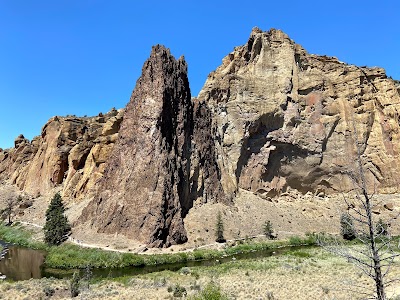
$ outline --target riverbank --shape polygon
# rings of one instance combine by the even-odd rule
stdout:
[[[80,296],[84,299],[174,299],[177,295],[186,293],[188,299],[205,299],[198,295],[211,286],[216,288],[216,292],[227,297],[215,299],[294,299],[298,300],[313,299],[360,299],[365,298],[355,286],[362,286],[362,291],[373,290],[372,281],[364,276],[362,272],[344,259],[332,255],[319,247],[306,247],[299,249],[294,249],[267,257],[241,260],[231,257],[228,262],[206,266],[183,267],[178,272],[168,271],[155,272],[142,275],[128,276],[112,278],[111,272],[109,278],[104,279],[95,278],[90,281],[90,289],[87,281],[81,279]],[[195,257],[216,260],[221,257],[236,253],[257,251],[265,248],[272,249],[292,243],[296,244],[305,243],[304,239],[294,238],[290,240],[257,242],[245,241],[241,244],[228,246],[221,251],[200,249],[182,253],[142,255],[83,248],[69,243],[58,247],[49,247],[35,240],[29,240],[29,232],[18,226],[5,227],[0,226],[0,236],[11,238],[25,245],[45,247],[48,252],[48,259],[54,259],[54,263],[60,267],[60,260],[66,266],[76,259],[75,266],[86,266],[89,261],[94,267],[96,260],[98,265],[104,266],[113,262],[117,268],[122,262],[131,265],[134,257],[142,265],[163,264],[181,260],[189,260]],[[57,299],[70,299],[70,279],[43,278],[13,283],[7,282],[0,283],[0,289],[3,299],[34,299],[47,298],[50,293]],[[392,299],[400,294],[400,285],[395,285],[388,290]],[[400,277],[399,267],[400,263],[396,260],[391,273],[391,278]],[[314,236],[308,236],[308,243],[315,242]],[[80,270],[81,276],[85,276],[85,270]]]
[[[284,255],[274,256],[251,260],[232,260],[231,262],[209,267],[201,267],[183,268],[177,272],[165,271],[142,275],[92,281],[88,290],[86,281],[81,281],[80,291],[80,298],[85,299],[173,299],[175,295],[187,293],[187,299],[192,299],[212,283],[220,289],[220,294],[224,295],[229,299],[268,299],[273,300],[284,299],[288,300],[325,299],[336,299],[349,300],[366,298],[354,286],[362,286],[362,293],[373,289],[372,282],[358,269],[344,259],[331,255],[321,248],[315,247],[288,252]],[[0,283],[0,289],[3,299],[46,299],[46,293],[54,291],[52,298],[59,299],[70,299],[69,288],[70,280],[44,279],[10,283]],[[393,300],[399,293],[400,287],[395,285],[388,290],[388,294]],[[392,276],[399,277],[399,262],[396,260]]]
[[[32,234],[20,225],[16,224],[17,225],[9,226],[0,225],[0,239],[12,243],[26,247],[47,251],[47,254],[44,265],[48,268],[63,269],[83,269],[88,266],[92,268],[119,268],[135,266],[149,266],[178,263],[190,261],[218,259],[228,256],[232,256],[239,253],[247,253],[295,245],[314,245],[316,241],[314,236],[311,235],[305,238],[293,237],[287,240],[273,241],[264,239],[256,242],[252,241],[238,241],[222,245],[223,249],[219,250],[207,249],[193,249],[192,251],[164,254],[144,254],[126,253],[90,248],[85,248],[69,243],[65,243],[59,246],[49,246],[40,241],[32,239]]]

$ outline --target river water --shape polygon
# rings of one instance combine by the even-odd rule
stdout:
[[[15,280],[26,280],[32,278],[41,278],[42,274],[41,267],[44,261],[45,255],[45,251],[34,250],[27,248],[20,247],[1,243],[4,248],[1,256],[5,256],[0,260],[0,273],[4,274],[7,278]]]
[[[64,278],[71,277],[75,270],[60,270],[44,268],[42,266],[47,252],[39,250],[35,250],[14,245],[9,245],[0,240],[0,244],[6,249],[3,257],[0,261],[0,272],[5,275],[7,279],[11,279],[15,281],[46,277]],[[93,277],[103,277],[101,278],[111,277],[130,276],[168,270],[173,271],[177,271],[184,267],[207,266],[211,266],[232,261],[244,259],[256,259],[276,255],[280,255],[292,250],[306,248],[303,246],[285,247],[277,249],[271,249],[246,253],[240,253],[233,256],[229,256],[218,259],[195,261],[191,261],[180,263],[168,264],[153,266],[117,268],[91,269]]]

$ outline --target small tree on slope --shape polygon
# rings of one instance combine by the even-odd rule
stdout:
[[[343,213],[340,218],[341,232],[341,236],[346,240],[353,240],[357,237],[356,230],[355,230],[352,217],[347,213]]]
[[[224,243],[226,241],[223,235],[224,227],[222,219],[222,216],[220,212],[219,212],[217,216],[216,231],[216,242],[220,243]]]
[[[71,231],[71,227],[68,221],[66,216],[64,215],[65,209],[63,204],[62,199],[58,192],[52,199],[48,208],[46,212],[46,223],[44,227],[45,242],[50,245],[59,245],[67,239],[68,235]]]

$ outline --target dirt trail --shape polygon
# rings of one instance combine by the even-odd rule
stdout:
[[[145,252],[148,250],[147,247],[132,250],[131,248],[126,250],[122,249],[117,249],[106,246],[103,246],[98,244],[88,243],[76,238],[69,236],[68,238],[68,242],[82,247],[89,248],[101,249],[101,250],[117,252],[122,253],[130,253],[151,254],[155,254],[151,252]],[[265,235],[258,235],[249,237],[237,239],[227,240],[226,243],[218,243],[216,242],[195,247],[187,248],[178,252],[190,252],[196,249],[220,248],[227,243],[230,243],[248,239],[262,238]],[[42,229],[43,226],[33,223],[24,221],[20,221],[21,225],[30,226]],[[161,252],[166,253],[166,250]],[[288,231],[284,233],[289,233]]]

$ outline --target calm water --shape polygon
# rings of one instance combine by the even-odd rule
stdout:
[[[13,245],[7,245],[8,250],[3,259],[0,260],[0,272],[6,275],[7,279],[18,280],[26,280],[31,278],[52,277],[61,278],[70,277],[75,270],[62,270],[46,269],[42,268],[46,252],[39,250],[35,250]],[[288,251],[305,247],[303,245],[298,247],[286,247],[278,249],[270,250],[257,251],[249,253],[243,253],[232,256],[222,258],[218,260],[189,261],[189,262],[152,266],[116,268],[92,269],[93,277],[117,277],[127,275],[136,275],[162,271],[166,270],[177,271],[184,267],[205,266],[211,266],[236,260],[247,259],[254,259],[283,254]],[[7,244],[0,242],[3,246]]]
[[[3,253],[4,257],[0,260],[0,272],[5,275],[6,275],[8,279],[19,280],[26,280],[32,278],[42,278],[41,266],[44,262],[45,252],[11,245],[6,245],[3,243],[1,243],[4,248]]]

